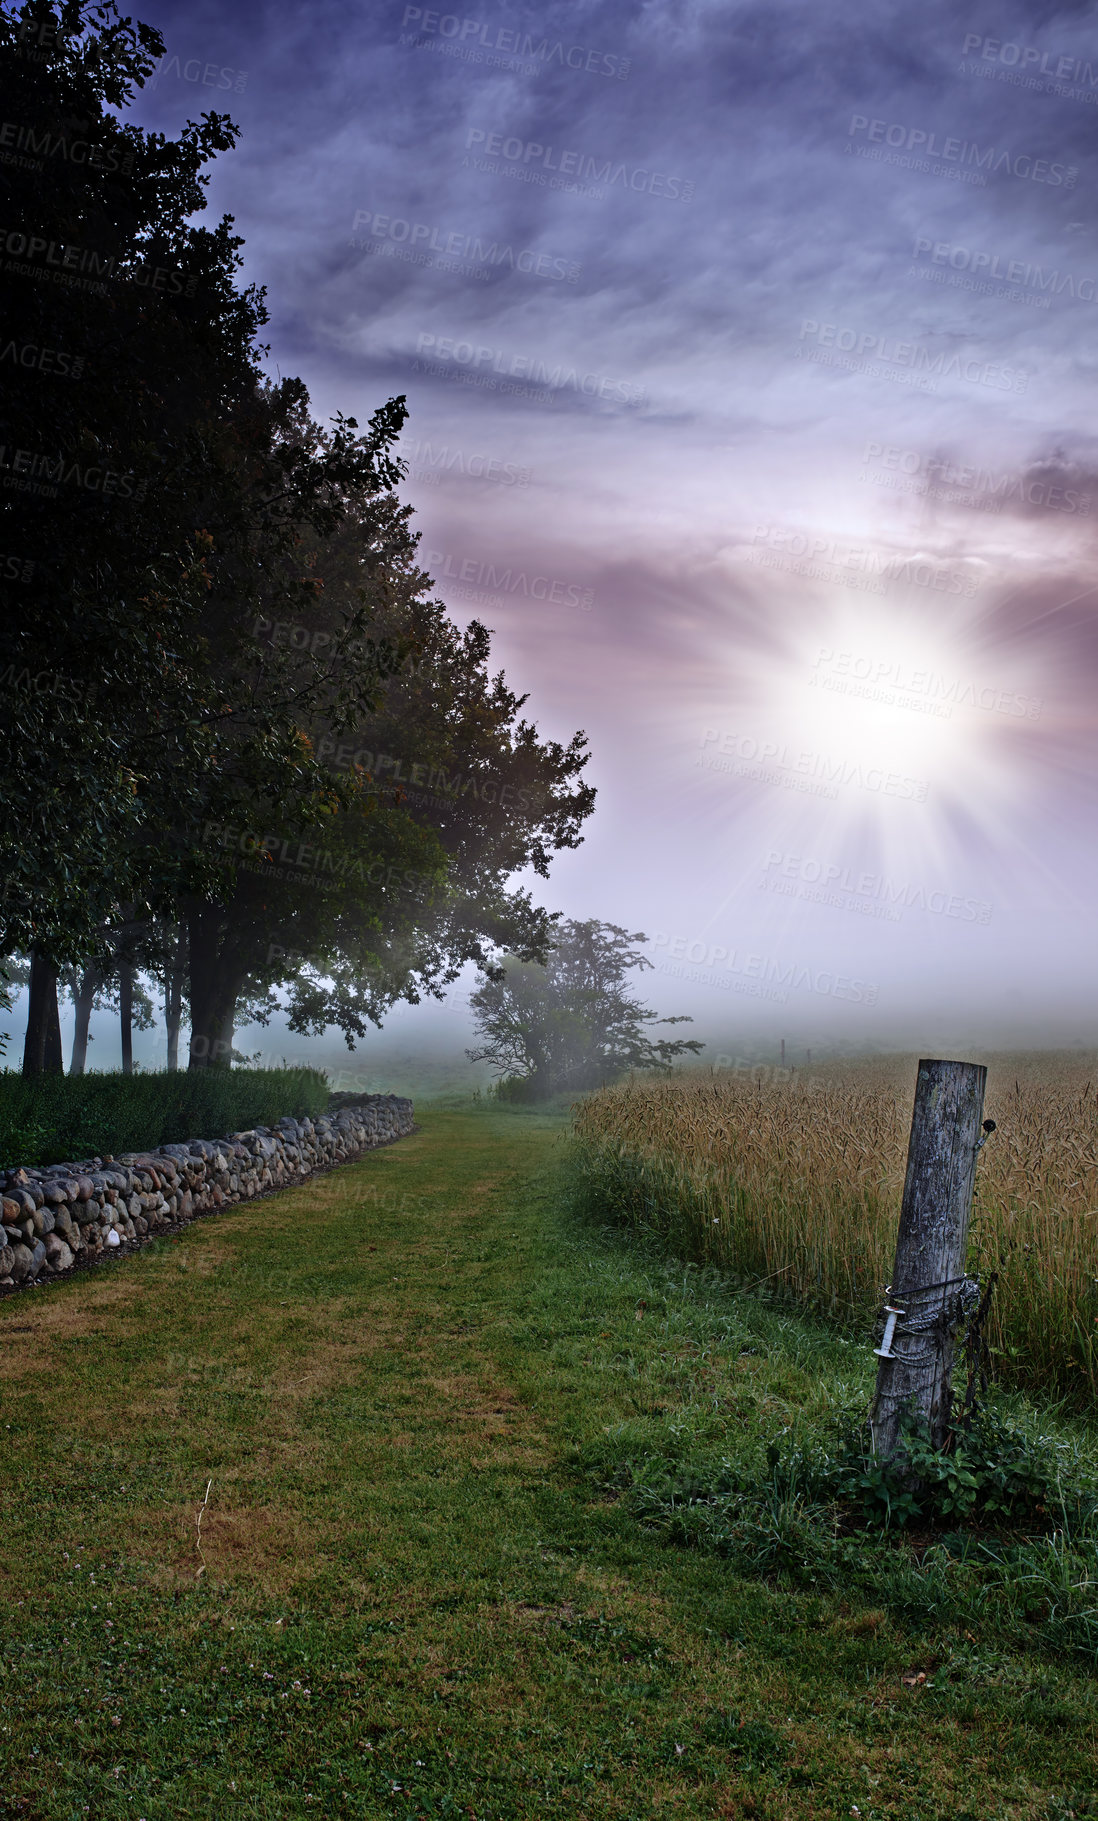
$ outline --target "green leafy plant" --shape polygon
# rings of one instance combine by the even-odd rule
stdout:
[[[1034,1441],[997,1412],[983,1409],[968,1426],[952,1424],[945,1449],[934,1446],[925,1417],[906,1412],[901,1424],[901,1446],[887,1463],[872,1454],[865,1423],[847,1421],[831,1469],[817,1474],[817,1482],[838,1500],[855,1495],[865,1522],[889,1527],[917,1521],[935,1526],[969,1520],[1011,1525],[1036,1522],[1044,1524],[1070,1506],[1076,1521],[1094,1513],[1094,1493],[1064,1492],[1064,1465],[1053,1446]]]
[[[317,1116],[328,1104],[328,1081],[322,1072],[308,1067],[271,1070],[211,1070],[125,1075],[120,1072],[86,1074],[78,1077],[25,1076],[9,1071],[0,1072],[0,1167],[51,1164],[150,1149],[198,1137],[217,1138],[260,1124],[271,1125],[283,1116]]]

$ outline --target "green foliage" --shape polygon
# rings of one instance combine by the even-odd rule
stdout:
[[[912,1413],[901,1424],[901,1447],[890,1462],[879,1462],[868,1449],[868,1435],[863,1423],[850,1428],[835,1464],[834,1490],[856,1489],[866,1521],[901,1525],[914,1520],[939,1524],[967,1520],[998,1523],[1060,1523],[1069,1507],[1073,1522],[1084,1522],[1098,1508],[1092,1495],[1089,1504],[1079,1493],[1066,1493],[1063,1486],[1063,1462],[1050,1445],[1037,1443],[995,1411],[982,1410],[968,1429],[954,1424],[945,1451],[934,1447],[925,1418]]]
[[[274,989],[289,985],[292,1030],[342,1029],[349,1047],[399,999],[440,991],[469,961],[490,970],[500,950],[543,957],[549,918],[510,882],[528,865],[544,875],[552,852],[577,843],[595,794],[581,779],[587,741],[544,741],[521,715],[525,700],[488,672],[489,634],[480,624],[456,628],[416,560],[417,538],[395,490],[405,470],[394,449],[407,414],[402,396],[375,409],[361,435],[357,419],[337,413],[327,430],[315,422],[300,378],[264,379],[263,290],[240,287],[240,242],[229,217],[203,227],[209,161],[237,143],[230,118],[210,112],[171,139],[113,114],[132,105],[165,48],[158,31],[119,15],[116,0],[66,0],[61,31],[46,0],[0,4],[0,67],[8,128],[89,141],[103,157],[8,161],[5,225],[40,245],[78,250],[106,272],[103,282],[61,289],[33,261],[10,277],[28,343],[80,356],[79,387],[15,363],[6,382],[7,438],[36,487],[0,494],[0,530],[20,577],[0,576],[0,669],[6,681],[0,769],[9,814],[0,837],[0,949],[35,952],[51,964],[110,964],[113,932],[125,923],[138,949],[158,918],[187,925],[192,1066],[228,1066],[238,1005],[271,1006]],[[39,489],[41,466],[68,479]]]
[[[941,1622],[966,1622],[993,1597],[1003,1632],[1039,1640],[1093,1660],[1098,1652],[1098,1606],[1094,1601],[1098,1546],[1098,1487],[1063,1442],[1032,1436],[997,1410],[980,1411],[968,1431],[954,1426],[947,1451],[934,1450],[925,1423],[911,1415],[902,1424],[902,1450],[887,1464],[873,1457],[864,1416],[846,1412],[795,1439],[788,1430],[761,1450],[743,1446],[715,1457],[676,1432],[642,1450],[605,1447],[588,1450],[583,1465],[621,1495],[625,1509],[671,1544],[710,1551],[728,1559],[737,1572],[797,1586],[854,1589],[905,1616],[914,1606]]]
[[[212,1070],[148,1074],[92,1073],[77,1078],[50,1076],[27,1077],[7,1071],[0,1073],[0,1167],[51,1164],[142,1150],[198,1137],[217,1138],[260,1124],[271,1125],[284,1115],[314,1117],[328,1106],[327,1077],[317,1069],[303,1068]]]
[[[529,1078],[517,1075],[504,1077],[493,1083],[490,1092],[491,1097],[504,1104],[527,1105],[535,1104],[539,1097],[536,1091],[536,1085]]]

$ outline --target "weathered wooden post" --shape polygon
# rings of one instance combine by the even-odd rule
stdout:
[[[964,1267],[986,1078],[984,1065],[924,1059],[919,1062],[893,1279],[888,1291],[886,1335],[881,1347],[876,1387],[870,1418],[874,1452],[887,1459],[898,1447],[900,1415],[909,1398],[927,1419],[935,1446],[944,1444],[949,1420],[954,1339],[960,1317],[970,1297]]]

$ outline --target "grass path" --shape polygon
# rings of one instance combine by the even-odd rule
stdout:
[[[296,1190],[206,1220],[111,1267],[3,1303],[0,1814],[49,1821],[322,1815],[434,1817],[830,1817],[1061,1821],[1096,1787],[1093,1683],[1053,1661],[1013,1657],[977,1631],[942,1636],[839,1598],[737,1579],[719,1559],[661,1548],[578,1470],[579,1452],[617,1424],[774,1424],[817,1381],[847,1394],[867,1366],[850,1348],[742,1299],[725,1299],[745,1344],[715,1353],[714,1316],[688,1272],[654,1272],[629,1239],[583,1232],[558,1210],[544,1176],[561,1124],[535,1115],[426,1110],[421,1134]],[[938,1687],[916,1680],[944,1663],[962,1666]]]

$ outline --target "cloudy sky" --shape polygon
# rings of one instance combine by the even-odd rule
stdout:
[[[963,1042],[1091,1040],[1095,1007],[1094,677],[1098,643],[1095,193],[1098,25],[1088,8],[870,5],[580,4],[527,8],[464,0],[449,14],[411,6],[147,0],[135,10],[164,32],[168,56],[135,112],[166,132],[209,107],[233,113],[243,138],[215,167],[210,206],[233,215],[246,241],[246,277],[268,287],[273,368],[305,377],[318,413],[365,416],[391,394],[408,396],[405,445],[425,564],[457,620],[480,617],[547,735],[589,732],[599,802],[582,849],[558,861],[545,900],[568,914],[621,921],[653,939],[649,999],[733,1040]]]

